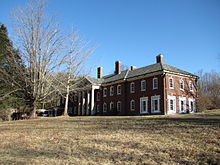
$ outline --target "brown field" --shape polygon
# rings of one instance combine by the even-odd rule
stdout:
[[[43,118],[31,120],[4,122],[0,122],[0,164],[67,164],[159,164],[182,164],[186,165],[197,164],[220,164],[220,110],[215,110],[204,113],[168,116],[152,116],[112,117],[69,117]]]

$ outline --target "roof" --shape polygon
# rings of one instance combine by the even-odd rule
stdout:
[[[195,77],[199,77],[195,75],[185,71],[169,65],[167,64],[159,63],[155,63],[157,64],[154,64],[140,68],[133,70],[127,70],[123,71],[119,74],[110,74],[105,76],[104,75],[102,79],[91,78],[90,76],[89,81],[94,84],[99,84],[103,83],[104,84],[120,80],[124,80],[130,78],[136,77],[139,76],[156,72],[161,71],[167,71],[182,74],[191,76]]]

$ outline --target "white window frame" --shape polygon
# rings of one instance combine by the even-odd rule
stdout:
[[[146,80],[141,80],[141,91],[146,91]]]
[[[135,84],[136,83],[132,82],[130,84],[130,93],[135,93]]]
[[[107,95],[107,88],[103,88],[103,97],[106,97]]]
[[[97,92],[97,101],[100,101],[100,92]]]
[[[110,102],[110,111],[113,111],[114,109],[114,102]]]
[[[117,95],[121,95],[121,85],[117,85]]]
[[[158,89],[158,79],[156,76],[154,79],[153,77],[153,89]],[[155,81],[156,83],[157,81],[156,85],[157,84],[155,87]]]
[[[186,97],[179,96],[179,113],[186,113]],[[184,105],[183,106],[183,110],[180,108],[182,108],[181,105],[181,101],[183,101]]]
[[[110,89],[110,96],[113,96],[114,94],[114,86],[111,86]]]
[[[107,112],[107,105],[104,101],[103,106],[103,112]]]
[[[160,113],[161,112],[160,109],[160,95],[155,95],[157,96],[151,96],[151,113]],[[157,110],[155,110],[154,101],[156,101],[156,99],[158,103],[157,106]]]
[[[188,98],[188,100],[189,104],[188,102],[189,108],[189,113],[195,113],[196,109],[195,105],[196,107],[195,100],[194,98]],[[193,104],[193,109],[192,109],[191,105],[191,101]]]
[[[121,101],[119,101],[117,102],[117,110],[118,112],[121,112],[121,106],[122,104],[121,104]],[[120,105],[120,106],[119,105]],[[119,108],[120,107],[120,108]]]
[[[135,100],[131,100],[130,103],[130,111],[135,111]]]
[[[168,95],[168,105],[167,103],[168,107],[167,110],[168,108],[168,112],[166,113],[171,114],[176,113],[176,96],[172,96]],[[170,109],[170,100],[173,100],[173,110]]]
[[[170,89],[174,89],[174,79],[173,78],[169,78],[169,87]],[[170,80],[171,80],[171,81],[170,82]],[[172,82],[173,83],[171,83],[171,82]],[[172,84],[172,87],[171,85]]]
[[[189,81],[189,87],[190,91],[193,91],[193,85],[192,81]]]
[[[181,79],[180,82],[180,90],[184,90],[184,80]],[[183,89],[181,86],[182,83]]]
[[[148,97],[141,97],[140,100],[140,114],[145,114],[149,113],[148,108]],[[146,102],[145,107],[145,111],[143,111],[143,107],[144,108],[142,103],[145,101]]]

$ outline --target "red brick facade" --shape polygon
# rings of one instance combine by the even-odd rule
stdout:
[[[113,76],[118,76],[124,74],[123,79],[117,79],[113,81],[102,81],[94,90],[92,86],[93,92],[86,90],[88,91],[81,92],[81,94],[78,93],[75,100],[73,104],[74,106],[73,110],[75,115],[140,115],[161,114],[184,113],[191,113],[196,111],[197,85],[197,79],[198,77],[189,73],[184,71],[180,71],[173,67],[168,65],[162,64],[163,57],[159,56],[157,59],[157,64],[144,68],[136,69],[124,72],[121,72],[120,67],[120,62],[116,62],[116,69],[119,69],[119,71],[116,70]],[[105,80],[105,77],[102,77],[102,73],[98,73],[99,79]],[[131,76],[129,78],[129,71]],[[160,64],[162,69],[157,69],[161,67]],[[100,72],[100,69],[97,70]],[[150,68],[157,68],[153,69]]]

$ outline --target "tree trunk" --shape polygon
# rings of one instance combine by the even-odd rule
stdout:
[[[69,86],[68,84],[67,89],[66,98],[65,103],[64,116],[68,116],[68,108],[69,94]]]

